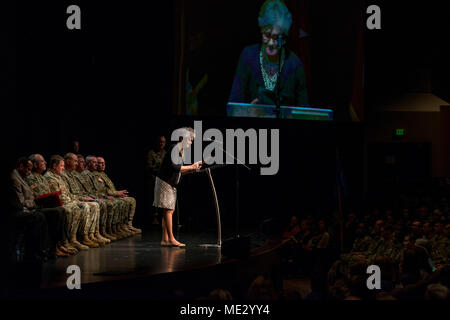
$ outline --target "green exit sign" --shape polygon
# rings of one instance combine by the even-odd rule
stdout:
[[[405,129],[396,129],[395,132],[396,135],[399,136],[404,136],[405,134]]]

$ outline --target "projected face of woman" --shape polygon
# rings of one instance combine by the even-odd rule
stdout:
[[[276,25],[274,26],[269,26],[261,29],[262,34],[263,48],[264,52],[270,57],[275,57],[278,53],[278,36],[279,36],[281,32],[280,28]]]

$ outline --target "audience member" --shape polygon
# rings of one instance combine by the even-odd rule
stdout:
[[[258,275],[251,284],[247,292],[246,298],[249,300],[267,301],[268,300],[277,300],[278,294],[276,290],[272,280],[268,277],[262,275]]]
[[[290,220],[289,226],[286,229],[283,234],[283,238],[286,239],[295,239],[295,237],[300,231],[300,227],[298,223],[298,217],[296,216],[292,216]]]

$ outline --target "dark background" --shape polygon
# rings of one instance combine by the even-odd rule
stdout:
[[[347,109],[352,87],[356,43],[358,30],[360,29],[364,10],[363,1],[351,1],[344,3],[326,0],[289,0],[285,1],[293,16],[293,23],[289,34],[287,46],[302,59],[307,75],[307,83],[310,105],[316,107],[330,107],[334,109],[339,120],[347,119]],[[262,42],[258,20],[259,12],[264,0],[246,1],[229,1],[225,3],[218,1],[197,0],[195,1],[178,1],[180,5],[184,2],[184,14],[178,14],[184,17],[184,38],[186,42],[184,51],[185,63],[190,69],[190,81],[193,86],[207,73],[209,77],[207,85],[199,92],[199,115],[208,115],[225,116],[227,103],[240,54],[245,46]],[[309,34],[299,45],[297,38],[299,26]],[[189,49],[194,46],[194,50]]]
[[[366,44],[365,48],[367,69],[365,91],[368,104],[381,95],[389,95],[404,92],[423,92],[423,82],[431,81],[431,92],[446,101],[450,101],[450,82],[449,77],[450,63],[448,58],[450,54],[450,43],[445,40],[450,30],[450,21],[446,17],[446,11],[442,2],[436,1],[431,1],[424,3],[418,3],[402,1],[374,1],[369,4],[378,4],[382,10],[382,29],[375,32],[366,31]],[[430,74],[420,72],[425,69],[429,69]]]
[[[41,152],[48,161],[50,155],[67,153],[73,135],[81,141],[80,153],[103,155],[107,162],[107,172],[119,188],[127,188],[138,200],[136,220],[142,227],[149,213],[146,198],[144,167],[146,153],[155,134],[161,132],[169,136],[171,130],[182,125],[193,125],[193,118],[172,115],[175,46],[175,1],[102,3],[90,1],[74,1],[27,2],[19,1],[2,11],[2,65],[7,72],[1,74],[4,160],[5,177],[17,157]],[[279,128],[281,133],[281,159],[279,175],[264,177],[240,167],[240,209],[242,226],[251,225],[268,217],[286,217],[294,213],[330,216],[337,203],[333,193],[335,182],[335,155],[337,146],[344,154],[344,167],[349,189],[348,206],[363,206],[366,199],[364,153],[365,128],[370,122],[370,118],[359,124],[349,123],[348,110],[352,80],[352,67],[355,39],[355,4],[360,7],[361,1],[340,2],[320,0],[309,2],[310,12],[309,20],[314,32],[311,45],[313,68],[312,93],[313,105],[332,105],[338,121],[331,123],[300,121],[267,121],[263,119],[244,120],[223,118],[220,113],[203,117],[204,127],[231,128]],[[374,1],[382,8],[382,30],[365,31],[366,66],[365,73],[366,103],[381,95],[410,90],[418,67],[430,67],[433,92],[449,101],[449,64],[448,21],[442,6],[431,2],[421,6],[407,2]],[[194,190],[202,190],[202,198],[211,198],[207,178],[185,178],[180,188],[180,209],[183,221],[189,226],[215,227],[212,202],[193,201],[190,197]],[[217,169],[217,186],[223,212],[224,226],[230,234],[235,226],[235,168]],[[255,16],[248,18],[248,28],[233,46],[233,53],[224,68],[234,64],[242,47],[257,29]],[[71,31],[66,28],[66,7],[71,4],[79,4],[82,11],[82,31]],[[220,16],[238,2],[217,3],[211,17]],[[224,77],[222,82],[217,82],[217,89],[223,97],[231,85],[230,78]],[[260,1],[256,1],[258,9],[251,8],[252,1],[239,1],[244,8],[238,15],[242,20],[243,12],[258,11]],[[217,19],[233,26],[233,19]]]

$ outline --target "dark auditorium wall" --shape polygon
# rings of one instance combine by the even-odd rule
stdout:
[[[443,103],[450,101],[450,59],[450,45],[447,40],[450,21],[447,17],[447,11],[442,2],[434,1],[425,3],[415,2],[403,3],[395,1],[377,0],[369,3],[379,5],[382,11],[382,30],[367,31],[365,46],[366,57],[365,72],[365,92],[369,142],[382,142],[388,144],[431,143],[430,166],[426,169],[432,177],[448,175],[448,162],[444,156],[448,150],[442,142],[447,135],[444,115],[439,110],[439,103],[423,103],[423,101],[436,101],[439,97]],[[393,139],[393,130],[397,128],[406,128],[406,134],[404,138]],[[379,111],[379,109],[386,109],[389,105],[389,111]],[[394,106],[393,101],[402,102]]]
[[[448,164],[444,161],[443,156],[445,148],[441,143],[442,136],[441,133],[441,119],[442,113],[438,112],[382,112],[372,117],[372,124],[369,128],[369,142],[380,142],[400,144],[405,143],[431,143],[430,164],[429,170],[430,176],[437,177],[444,176]],[[394,136],[394,132],[396,128],[401,128],[405,129],[406,135],[397,140]]]
[[[441,114],[440,121],[441,148],[442,151],[441,156],[442,162],[447,165],[443,166],[442,176],[450,176],[450,125],[449,127],[450,121],[450,106],[441,106],[440,113]]]

